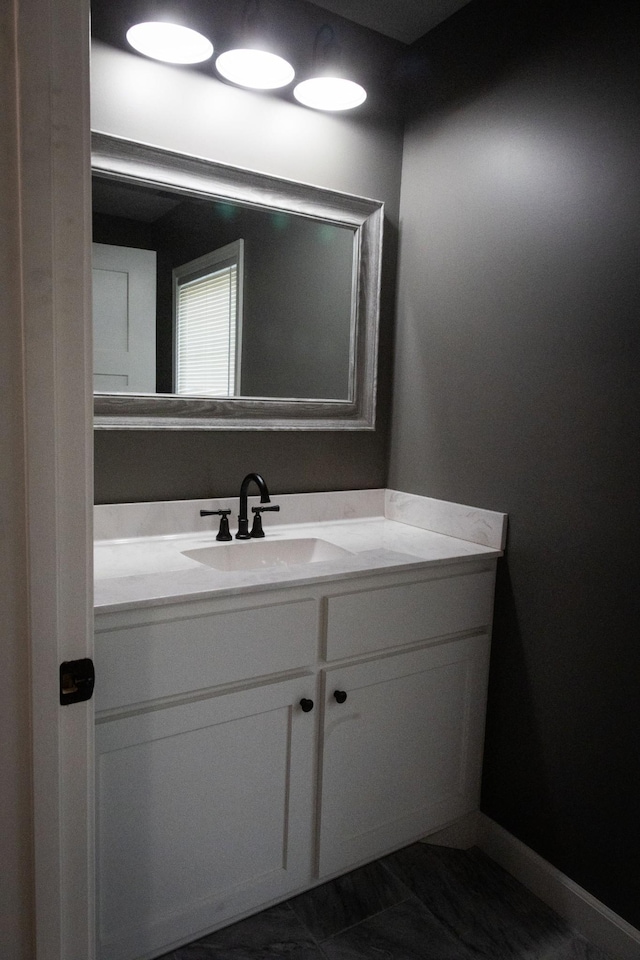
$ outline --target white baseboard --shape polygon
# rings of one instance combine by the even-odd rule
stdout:
[[[640,960],[640,931],[630,924],[503,828],[483,814],[479,814],[477,822],[478,831],[476,843],[485,853],[559,914],[580,934],[593,944],[606,952],[615,960]]]
[[[476,845],[485,853],[566,920],[569,925],[591,943],[609,954],[612,960],[640,960],[640,931],[634,927],[503,828],[480,811],[476,811],[425,838],[423,842],[463,849]]]

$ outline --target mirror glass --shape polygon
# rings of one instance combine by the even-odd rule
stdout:
[[[113,138],[93,134],[93,305],[96,426],[104,428],[262,428],[371,429],[374,424],[375,378],[382,215],[382,204]]]
[[[348,400],[352,389],[350,363],[353,337],[351,305],[355,231],[352,227],[318,221],[291,213],[248,208],[232,202],[181,194],[147,184],[124,183],[93,173],[94,389],[107,392],[277,398]],[[188,314],[181,337],[176,329],[181,314]],[[209,308],[211,321],[208,329],[203,314]]]

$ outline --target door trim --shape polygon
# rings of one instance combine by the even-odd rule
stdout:
[[[28,601],[30,626],[33,823],[36,960],[91,960],[95,954],[93,920],[93,702],[60,706],[58,676],[60,661],[92,656],[92,418],[90,306],[90,231],[89,6],[87,0],[15,0],[17,54],[21,239],[21,287],[25,390],[25,431],[28,561]]]

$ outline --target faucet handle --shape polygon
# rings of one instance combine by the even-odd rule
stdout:
[[[266,512],[277,512],[281,509],[279,505],[272,505],[270,506],[255,506],[251,508],[254,515],[254,519],[250,535],[253,538],[264,538],[265,534],[262,525],[261,513]]]
[[[230,509],[221,510],[223,509],[214,511],[200,510],[200,516],[212,516],[217,515],[221,517],[220,522],[219,531],[216,537],[216,541],[228,541],[232,540],[229,528],[228,514],[232,513]]]

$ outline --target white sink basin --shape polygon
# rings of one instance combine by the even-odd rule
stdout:
[[[311,538],[247,541],[230,544],[221,544],[184,551],[184,555],[201,563],[219,570],[228,572],[329,561],[351,556],[351,552],[321,539]]]

